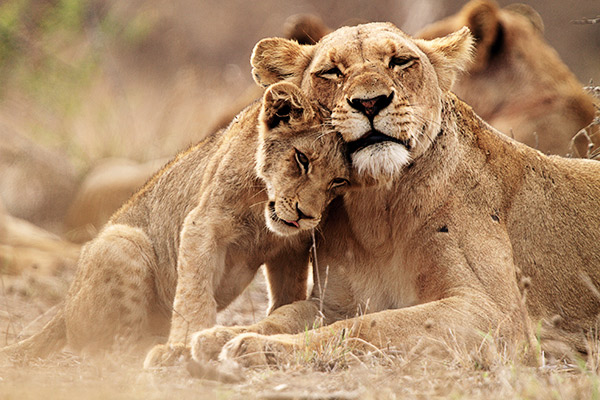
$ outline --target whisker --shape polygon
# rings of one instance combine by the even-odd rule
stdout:
[[[249,207],[250,208],[254,207],[258,205],[264,205],[268,203],[268,199],[267,201],[262,201],[251,204]]]
[[[253,188],[257,188],[260,187],[261,189],[254,194],[253,194],[251,198],[257,197],[258,196],[267,190],[266,187],[262,186],[253,186]]]

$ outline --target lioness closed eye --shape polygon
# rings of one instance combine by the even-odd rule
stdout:
[[[318,225],[329,202],[348,185],[348,166],[338,134],[324,127],[320,110],[309,102],[294,84],[282,83],[271,86],[266,92],[262,104],[258,102],[243,111],[229,127],[179,155],[118,211],[98,237],[83,248],[78,267],[78,271],[63,308],[38,334],[6,349],[28,356],[43,356],[68,344],[76,350],[93,351],[110,348],[118,337],[120,342],[147,348],[153,341],[153,337],[169,335],[168,344],[155,347],[148,355],[145,366],[170,363],[184,351],[186,342],[192,333],[215,325],[217,312],[236,298],[250,282],[261,264],[266,265],[271,298],[270,310],[306,297],[309,249],[311,244],[309,231]]]

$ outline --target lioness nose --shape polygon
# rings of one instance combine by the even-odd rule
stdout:
[[[389,96],[383,95],[379,96],[369,99],[347,99],[350,106],[364,114],[368,117],[371,118],[375,116],[382,110],[386,108],[391,102],[395,92],[391,92]]]

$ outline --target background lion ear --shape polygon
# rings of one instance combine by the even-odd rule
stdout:
[[[491,56],[498,52],[503,40],[503,33],[499,18],[499,8],[496,3],[488,0],[477,0],[467,3],[461,12],[465,17],[465,24],[470,30],[475,40],[475,53],[474,62],[471,67],[471,71],[479,71],[485,69]]]
[[[287,82],[281,82],[276,84],[269,86],[265,92],[260,116],[260,120],[270,131],[281,124],[292,124],[306,121],[314,118],[314,112],[308,100],[298,87],[294,84]]]
[[[468,27],[464,27],[458,31],[441,38],[430,40],[415,39],[415,41],[428,57],[436,72],[440,88],[444,91],[450,90],[459,72],[464,71],[469,65],[472,59],[474,41]]]
[[[527,4],[516,3],[514,4],[510,4],[503,9],[520,15],[528,19],[531,24],[535,30],[542,35],[543,35],[545,28],[542,17],[537,11]]]
[[[296,14],[287,18],[284,24],[284,31],[285,37],[297,41],[299,44],[312,45],[316,44],[321,38],[332,31],[323,21],[319,16],[312,14]]]
[[[294,41],[281,38],[269,38],[262,40],[255,46],[251,57],[252,73],[255,81],[260,85],[265,87],[272,84],[285,80],[299,85],[301,81],[304,71],[308,66],[312,58],[314,47],[310,45],[301,45]]]

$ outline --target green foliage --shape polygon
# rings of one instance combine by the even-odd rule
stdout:
[[[87,1],[75,0],[59,0],[57,4],[48,11],[47,16],[41,25],[44,30],[48,33],[58,30],[63,30],[80,33],[84,26],[84,12],[88,3]]]
[[[39,0],[9,0],[0,5],[0,72],[2,77],[0,82],[3,86],[9,83],[18,85],[23,84],[25,90],[38,91],[40,76],[53,86],[59,81],[72,80],[88,74],[90,66],[90,58],[85,56],[67,60],[61,60],[59,54],[68,48],[79,44],[84,28],[84,12],[88,3],[80,0],[61,0],[50,2]]]
[[[20,21],[20,17],[29,4],[29,0],[11,0],[4,3],[0,4],[0,67],[8,60],[12,58],[18,47],[18,37],[21,26]]]

